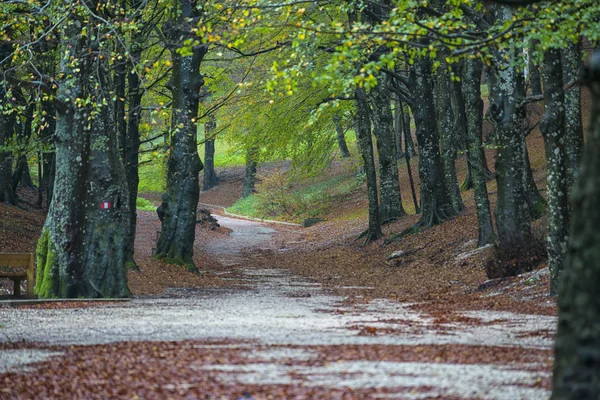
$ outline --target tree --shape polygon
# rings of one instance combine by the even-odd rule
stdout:
[[[600,394],[600,378],[598,374],[600,363],[600,324],[597,288],[600,281],[600,235],[598,231],[600,224],[600,210],[597,205],[600,200],[600,160],[598,156],[600,149],[600,53],[595,53],[589,63],[586,81],[591,90],[593,99],[590,128],[584,150],[580,173],[573,195],[573,211],[570,237],[564,269],[558,291],[559,322],[555,350],[555,362],[553,372],[553,387],[552,400],[571,400],[597,398]]]
[[[198,175],[203,166],[197,151],[197,124],[200,89],[205,82],[199,70],[201,62],[208,50],[208,44],[199,44],[192,47],[191,54],[182,54],[181,48],[185,38],[190,38],[193,25],[198,22],[201,15],[194,0],[179,0],[178,5],[178,16],[170,21],[165,28],[165,34],[168,40],[166,45],[171,53],[173,65],[170,87],[173,99],[173,111],[174,130],[171,143],[171,150],[168,161],[167,184],[165,198],[167,207],[156,249],[156,257],[164,259],[168,262],[187,266],[192,271],[196,270],[193,259],[193,246],[195,238],[196,212],[200,192]]]
[[[101,53],[89,55],[88,49],[99,46],[97,35],[95,41],[82,33],[103,27],[95,16],[84,7],[67,22],[62,29],[60,50],[65,56],[61,61],[55,105],[57,112],[55,139],[56,151],[56,181],[52,203],[37,248],[37,267],[36,292],[40,298],[59,297],[124,297],[129,295],[127,284],[125,264],[128,258],[125,241],[128,228],[127,186],[125,181],[123,167],[118,151],[116,132],[108,89],[111,81],[107,78],[107,57]]]

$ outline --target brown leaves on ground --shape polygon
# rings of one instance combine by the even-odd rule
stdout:
[[[402,393],[426,391],[428,387],[376,388],[358,390],[342,387],[315,387],[310,384],[311,375],[290,372],[295,384],[246,385],[235,383],[237,365],[241,374],[245,365],[263,364],[302,367],[322,367],[332,364],[353,361],[414,362],[465,364],[513,365],[527,363],[536,371],[547,371],[552,363],[552,352],[548,350],[485,346],[449,345],[392,346],[380,345],[296,346],[266,346],[258,343],[230,341],[186,341],[182,342],[129,342],[92,346],[51,347],[46,349],[65,353],[39,364],[35,374],[28,371],[8,373],[0,377],[0,399],[46,398],[93,399],[124,398],[135,399],[238,399],[248,392],[255,400],[272,399],[372,399],[378,394],[392,393],[399,397]],[[276,351],[280,349],[299,349],[311,356],[305,359],[281,357],[274,360],[265,360],[255,355],[262,351]],[[229,365],[233,382],[225,378],[210,367]],[[535,385],[549,390],[550,379],[538,381]],[[19,348],[23,346],[4,344],[0,348]]]

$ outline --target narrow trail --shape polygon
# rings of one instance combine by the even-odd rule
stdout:
[[[268,255],[260,268],[249,266],[246,261],[250,251],[255,259],[276,249],[272,238],[277,229],[266,224],[221,216],[218,223],[232,230],[229,238],[212,239],[200,249],[231,270],[231,288],[171,288],[163,296],[134,298],[130,303],[85,308],[55,309],[0,308],[0,343],[25,341],[55,346],[72,345],[99,345],[129,341],[197,341],[200,349],[226,348],[241,355],[242,361],[230,362],[223,360],[193,366],[198,372],[224,384],[246,385],[265,389],[254,395],[257,400],[271,389],[282,386],[312,388],[322,393],[343,388],[358,398],[422,399],[429,398],[490,399],[540,399],[548,397],[552,339],[531,335],[541,330],[553,332],[557,320],[553,317],[494,312],[464,312],[465,323],[443,323],[410,310],[407,305],[378,299],[367,304],[347,304],[342,297],[330,295],[318,284],[268,265]],[[59,348],[46,349],[18,349],[0,350],[0,373],[26,368],[43,373],[43,364],[31,364],[47,359],[60,360],[63,353]],[[187,383],[173,376],[169,384],[185,389]],[[456,352],[470,356],[457,359],[453,356]],[[329,398],[325,395],[296,398]],[[247,285],[246,289],[239,288],[239,282]]]

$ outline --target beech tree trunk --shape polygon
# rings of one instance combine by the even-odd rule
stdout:
[[[593,99],[590,128],[583,154],[580,172],[573,194],[573,210],[571,232],[565,263],[565,267],[558,290],[559,323],[555,347],[555,360],[553,372],[553,385],[552,400],[574,400],[595,399],[600,396],[600,312],[597,293],[600,282],[600,197],[600,159],[598,155],[600,151],[600,53],[595,53],[590,61],[586,78],[591,89]]]
[[[546,202],[539,190],[535,182],[528,152],[526,141],[524,140],[522,144],[523,159],[525,163],[524,167],[525,175],[525,189],[530,216],[532,220],[536,220],[540,218],[544,215],[546,207]]]
[[[415,213],[420,213],[420,208],[419,203],[417,199],[415,187],[410,161],[414,154],[414,144],[412,144],[412,138],[409,144],[409,138],[411,138],[410,117],[408,105],[404,103],[400,103],[400,109],[399,107],[400,115],[400,120],[402,123],[402,129],[403,133],[405,150],[404,157],[407,169],[407,173],[409,178],[409,182],[411,190],[411,195],[413,200],[413,204],[415,209]],[[411,152],[411,146],[413,149]]]
[[[11,152],[3,150],[2,147],[7,145],[9,140],[13,136],[14,130],[14,114],[8,115],[0,112],[0,202],[15,205],[15,196],[12,187],[12,166],[13,158]],[[4,109],[7,99],[6,100],[7,81],[0,81],[0,107]],[[12,52],[12,45],[7,42],[0,44],[0,57],[5,58]],[[0,74],[4,73],[3,69],[0,69]]]
[[[141,120],[141,102],[143,94],[139,75],[132,73],[127,74],[128,98],[128,107],[127,120],[121,125],[119,125],[122,150],[123,161],[128,189],[129,225],[129,229],[127,238],[128,254],[132,255],[127,264],[129,269],[137,269],[133,256],[136,232],[137,228],[137,200],[139,181],[139,161],[140,139],[139,125]],[[141,51],[134,51],[131,56],[135,60],[140,60],[141,55]]]
[[[495,74],[490,92],[492,95],[491,104],[488,111],[494,126],[494,135],[497,148],[497,153],[495,170],[498,192],[495,212],[498,237],[500,250],[512,254],[519,255],[528,253],[532,237],[530,222],[530,213],[527,201],[527,194],[525,190],[527,180],[525,164],[525,154],[523,150],[525,145],[525,138],[523,130],[526,110],[523,104],[524,92],[523,77],[516,68],[510,65],[510,61],[521,55],[506,50],[498,50]],[[504,6],[499,9],[500,18],[504,20],[510,20],[512,15],[508,7]]]
[[[257,162],[258,150],[256,147],[252,147],[246,151],[246,161],[245,176],[242,191],[242,197],[245,198],[249,196],[254,193],[257,176]]]
[[[112,107],[105,105],[90,121],[86,118],[92,114],[93,106],[77,106],[77,99],[90,98],[92,104],[110,104],[110,94],[101,92],[102,88],[110,88],[110,84],[106,78],[106,62],[87,56],[90,43],[79,35],[84,22],[81,16],[65,29],[61,47],[65,54],[60,69],[62,79],[57,82],[59,87],[57,98],[61,103],[57,116],[55,140],[56,150],[56,183],[54,187],[53,200],[37,248],[37,273],[35,290],[40,298],[117,297],[129,296],[125,264],[128,257],[125,239],[128,229],[127,187],[122,164],[120,159]],[[74,64],[71,60],[81,60]]]
[[[215,145],[214,132],[216,128],[216,119],[212,114],[205,124],[205,157],[204,162],[203,191],[211,189],[218,184],[219,180],[215,170],[214,163]]]
[[[569,232],[570,213],[568,202],[569,183],[567,179],[567,169],[568,161],[565,146],[565,94],[563,88],[562,64],[560,50],[552,49],[546,51],[542,67],[542,73],[544,92],[545,112],[540,122],[540,129],[544,139],[547,169],[547,187],[548,219],[547,240],[548,263],[551,276],[551,294],[556,294],[560,275],[563,269],[564,254],[566,249]]]
[[[364,170],[366,177],[369,208],[369,218],[368,229],[364,234],[366,237],[366,242],[379,239],[382,235],[378,196],[377,181],[371,131],[371,126],[367,96],[366,92],[364,88],[355,88],[356,108],[357,143],[363,162]]]
[[[12,178],[12,184],[13,192],[16,193],[16,190],[19,185],[32,189],[37,189],[31,177],[27,160],[26,149],[32,133],[33,114],[35,110],[35,104],[31,103],[27,108],[27,112],[24,124],[22,124],[17,134],[18,145],[19,147],[16,165]]]
[[[172,75],[173,115],[175,128],[171,140],[171,151],[168,162],[166,193],[164,197],[167,205],[156,250],[156,257],[164,259],[170,263],[185,265],[192,271],[197,271],[193,261],[193,246],[195,238],[196,212],[199,196],[199,174],[203,167],[197,151],[197,127],[196,123],[201,87],[205,83],[199,70],[201,62],[208,49],[207,45],[201,45],[193,48],[193,55],[184,57],[177,51],[183,40],[190,35],[191,22],[198,14],[194,0],[180,0],[181,11],[177,20],[171,22],[168,28],[170,40],[169,47],[173,63]]]
[[[380,76],[378,85],[373,89],[370,95],[372,105],[370,114],[373,124],[373,132],[376,138],[376,143],[378,152],[380,188],[380,201],[379,205],[380,219],[384,223],[398,218],[406,214],[402,204],[397,163],[396,142],[391,105],[391,92],[386,88],[389,78],[385,75]]]
[[[581,90],[578,84],[570,89],[565,94],[565,114],[566,120],[565,129],[565,145],[567,160],[567,176],[569,189],[569,193],[574,186],[575,181],[578,174],[583,145],[583,130],[581,110]],[[581,56],[581,39],[578,42],[571,44],[562,52],[563,62],[563,81],[565,85],[580,78],[582,65]]]
[[[531,41],[528,51],[527,65],[529,86],[530,86],[532,96],[533,95],[542,95],[542,83],[540,71],[537,61],[534,60],[532,56],[536,51],[535,47],[538,42],[534,41]]]
[[[421,185],[421,204],[422,216],[421,220],[417,225],[421,228],[439,224],[457,214],[448,193],[440,153],[438,128],[436,122],[436,114],[433,93],[433,82],[431,61],[426,58],[419,58],[411,69],[410,80],[412,84],[411,91],[414,99],[413,110],[416,127],[416,135],[419,147],[419,174]]]
[[[482,63],[478,60],[467,60],[465,64],[464,73],[464,80],[467,84],[464,87],[467,120],[468,142],[468,155],[472,177],[476,209],[478,221],[478,247],[484,246],[495,242],[496,236],[493,228],[489,201],[486,183],[487,181],[484,162],[484,153],[482,140],[483,104],[480,87],[482,72]]]
[[[336,136],[338,147],[343,158],[347,158],[351,155],[346,141],[345,136],[344,130],[341,122],[342,118],[338,115],[333,117],[333,121],[335,126],[336,132]]]
[[[464,209],[464,204],[462,200],[457,178],[456,167],[457,150],[456,145],[457,141],[455,137],[457,133],[455,125],[455,115],[452,108],[452,103],[453,89],[450,72],[448,70],[448,65],[444,60],[446,53],[441,51],[442,63],[436,75],[437,113],[438,128],[441,138],[440,142],[441,146],[444,180],[446,186],[446,190],[456,213],[461,213]]]

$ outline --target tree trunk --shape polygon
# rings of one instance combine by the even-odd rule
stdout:
[[[137,269],[133,256],[136,232],[137,228],[137,200],[139,181],[139,170],[138,166],[139,162],[140,137],[139,126],[141,119],[141,102],[143,94],[139,75],[134,73],[127,74],[128,98],[128,109],[127,120],[122,125],[118,125],[119,129],[119,136],[122,140],[121,147],[123,161],[128,189],[129,225],[128,235],[126,239],[128,248],[128,252],[131,256],[127,263],[128,269]],[[140,60],[141,54],[140,50],[132,53],[133,60]],[[118,117],[121,112],[117,112]]]
[[[386,86],[388,79],[387,75],[381,75],[377,86],[372,91],[370,95],[372,107],[370,113],[373,124],[373,132],[376,138],[376,143],[378,152],[380,189],[380,201],[379,205],[380,217],[380,221],[385,222],[396,219],[406,214],[402,204],[397,163],[396,143],[391,106],[391,95]]]
[[[546,207],[546,202],[539,190],[535,182],[531,165],[526,141],[524,140],[522,144],[522,148],[524,163],[525,161],[524,168],[526,174],[525,179],[525,190],[530,216],[532,220],[536,220],[540,218],[544,215]]]
[[[583,130],[581,110],[581,90],[579,85],[575,85],[565,93],[565,115],[566,117],[565,146],[568,164],[567,165],[567,176],[569,189],[569,193],[574,186],[575,181],[578,174],[583,145]],[[581,40],[577,40],[579,42],[571,44],[562,52],[563,62],[563,79],[565,85],[580,78],[582,65],[581,56]]]
[[[124,239],[128,229],[127,187],[122,164],[120,160],[112,108],[103,106],[90,122],[87,118],[96,106],[111,100],[97,88],[108,88],[104,62],[87,58],[89,42],[79,36],[82,20],[78,19],[65,30],[62,45],[65,56],[62,60],[58,96],[63,105],[57,114],[55,142],[56,146],[56,183],[54,187],[53,200],[37,248],[37,267],[36,292],[40,298],[64,297],[68,298],[89,297],[124,297],[129,295],[125,265],[127,257]],[[89,97],[93,105],[77,107],[77,99]],[[70,59],[83,60],[74,64]]]
[[[579,176],[573,194],[573,212],[570,238],[558,296],[559,317],[558,330],[555,345],[555,360],[553,372],[553,387],[552,400],[574,400],[595,399],[600,396],[600,310],[597,292],[600,281],[600,203],[600,161],[600,151],[600,52],[592,56],[586,77],[591,88],[593,99],[590,128],[585,147]]]
[[[478,243],[478,247],[484,246],[495,242],[496,236],[493,228],[489,201],[486,183],[487,179],[485,173],[483,144],[482,143],[483,101],[481,97],[480,85],[482,73],[482,65],[481,61],[475,60],[467,60],[464,69],[464,81],[468,83],[464,88],[468,134],[468,156],[471,167],[473,181],[475,202],[478,221],[478,230],[479,234]]]
[[[13,158],[11,152],[1,150],[2,147],[7,145],[14,132],[14,114],[8,115],[0,112],[0,203],[7,203],[13,205],[15,204],[15,196],[12,187],[12,166]],[[7,85],[7,81],[0,81],[0,108],[3,109],[8,106],[6,97]],[[12,45],[7,42],[0,44],[0,58],[5,59],[12,51]],[[0,67],[0,75],[5,71]]]
[[[197,131],[196,120],[198,112],[200,89],[204,82],[199,70],[201,62],[207,50],[206,44],[193,48],[193,55],[184,57],[177,51],[182,39],[189,35],[189,21],[197,14],[192,0],[181,0],[181,11],[178,21],[173,21],[169,30],[172,41],[169,46],[173,63],[172,77],[173,113],[175,128],[171,141],[171,151],[168,162],[166,193],[165,198],[167,205],[157,246],[156,258],[164,258],[167,262],[187,266],[190,271],[197,271],[193,261],[193,246],[195,238],[196,212],[199,196],[199,174],[203,167],[197,151]]]
[[[335,127],[338,147],[343,158],[347,158],[351,155],[346,142],[345,135],[343,127],[341,123],[342,119],[339,115],[333,116],[333,120]]]
[[[412,227],[388,239],[389,241],[396,240],[408,234],[440,223],[455,216],[456,212],[446,189],[444,173],[440,153],[438,128],[436,122],[436,113],[433,92],[432,66],[429,58],[419,58],[411,69],[410,78],[413,100],[412,104],[416,127],[416,134],[420,152],[419,163],[419,174],[421,185],[421,196],[420,194],[422,216],[419,222]]]
[[[16,190],[19,185],[32,189],[37,189],[34,184],[30,174],[29,167],[27,161],[26,151],[28,143],[31,138],[32,130],[33,115],[35,111],[35,104],[31,103],[27,108],[27,112],[25,122],[21,127],[17,135],[18,145],[19,147],[16,167],[12,177],[12,184],[13,192],[16,193]]]
[[[50,101],[40,103],[43,115],[44,127],[40,133],[40,140],[43,147],[42,156],[42,174],[43,178],[40,184],[44,188],[46,195],[46,208],[49,209],[51,205],[55,174],[55,155],[54,144],[52,139],[56,129],[56,110]]]
[[[209,190],[218,184],[219,180],[215,170],[214,164],[215,144],[214,133],[216,126],[216,119],[212,114],[205,125],[205,158],[204,162],[203,191]]]
[[[402,150],[403,134],[403,121],[402,102],[398,97],[394,95],[392,100],[394,105],[393,109],[394,127],[396,150],[397,159],[405,158],[405,156]]]
[[[363,160],[364,170],[366,176],[369,211],[369,218],[368,229],[364,234],[366,237],[366,242],[379,239],[382,235],[379,210],[377,181],[371,131],[371,126],[367,96],[365,89],[360,87],[355,89],[356,105],[356,124],[357,142],[360,153]]]
[[[540,123],[540,129],[544,138],[547,169],[547,187],[548,219],[547,238],[548,264],[551,276],[551,294],[556,294],[560,275],[563,269],[564,255],[566,249],[569,232],[570,213],[568,204],[567,157],[565,146],[565,94],[563,88],[562,64],[560,50],[551,49],[546,51],[542,67],[542,75],[544,90],[545,111]]]
[[[410,108],[407,103],[403,102],[402,105],[403,127],[403,134],[405,135],[404,139],[405,145],[405,151],[409,154],[409,158],[413,158],[417,155],[412,135],[411,128],[411,123]]]
[[[257,162],[258,150],[256,147],[252,147],[246,151],[246,164],[245,175],[242,192],[242,197],[246,198],[254,193],[255,189],[257,170]]]
[[[436,77],[437,111],[437,116],[438,128],[441,138],[440,142],[441,146],[444,177],[447,192],[456,213],[461,213],[464,209],[464,204],[462,200],[457,178],[456,167],[457,150],[456,143],[455,115],[452,108],[452,102],[453,90],[450,73],[447,64],[444,60],[446,52],[441,52],[442,63],[437,72]]]
[[[537,62],[533,59],[532,55],[535,54],[537,41],[531,41],[528,51],[527,65],[529,85],[531,90],[531,94],[535,96],[542,94],[542,82],[539,68]]]
[[[406,164],[408,177],[411,190],[411,195],[413,200],[413,204],[415,209],[415,213],[420,213],[419,203],[417,199],[414,181],[411,168],[410,161],[412,157],[411,153],[414,154],[414,150],[410,151],[412,140],[409,144],[409,138],[411,138],[410,121],[410,114],[407,118],[405,114],[409,114],[409,109],[407,105],[401,102],[399,110],[401,114],[400,116],[402,124],[402,128],[404,139],[405,150],[404,156]]]
[[[511,254],[520,255],[528,253],[532,237],[530,223],[530,215],[525,188],[526,182],[525,154],[523,150],[525,145],[525,138],[523,130],[526,110],[523,105],[524,91],[522,76],[515,67],[510,65],[510,61],[519,56],[509,50],[498,51],[495,77],[491,79],[493,86],[490,91],[492,95],[491,104],[488,111],[495,128],[494,135],[497,148],[496,165],[495,169],[498,192],[495,212],[497,229],[500,250]],[[501,13],[504,19],[511,19],[512,15],[508,7],[501,7]]]

